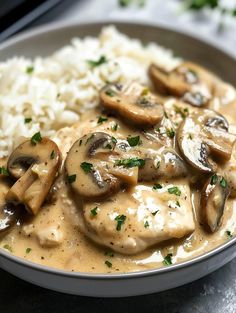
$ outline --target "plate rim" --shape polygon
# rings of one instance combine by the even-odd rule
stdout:
[[[68,271],[36,263],[17,256],[10,253],[1,248],[0,249],[0,257],[2,257],[21,266],[29,267],[30,269],[55,275],[66,276],[72,278],[91,280],[91,279],[98,280],[113,280],[136,279],[142,277],[148,277],[175,271],[195,265],[213,257],[223,252],[231,247],[231,246],[236,245],[236,236],[215,248],[205,253],[185,261],[165,267],[144,270],[126,273],[100,273],[76,272]],[[236,62],[235,56],[224,50],[220,46],[215,43],[209,42],[197,35],[183,30],[165,26],[154,23],[139,21],[122,21],[119,19],[108,19],[104,20],[98,19],[94,19],[86,22],[79,22],[61,21],[46,23],[40,26],[37,26],[19,33],[8,39],[0,43],[0,52],[5,49],[8,48],[17,43],[25,40],[29,40],[34,37],[48,32],[58,31],[61,29],[84,26],[97,25],[101,27],[111,25],[117,26],[121,25],[125,26],[126,25],[149,27],[172,32],[212,47],[229,57],[235,62]]]

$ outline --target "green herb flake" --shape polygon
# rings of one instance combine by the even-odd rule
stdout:
[[[85,145],[94,138],[94,134],[93,134],[86,140]],[[82,145],[82,140],[81,143]],[[79,142],[79,144],[80,144],[80,143]]]
[[[87,60],[87,63],[93,68],[97,67],[103,64],[108,62],[108,61],[104,55],[102,55],[99,59],[95,61],[96,60]]]
[[[108,118],[100,116],[98,119],[97,124],[102,124],[104,122],[108,120]]]
[[[159,211],[160,210],[158,210],[155,211],[151,213],[154,217]]]
[[[153,189],[155,190],[162,189],[162,185],[158,183],[156,183],[155,185],[154,183]]]
[[[130,146],[132,147],[136,146],[140,144],[140,136],[137,136],[133,137],[128,137],[127,140]]]
[[[31,138],[31,143],[32,145],[36,145],[38,143],[42,141],[41,133],[39,132],[35,133]]]
[[[111,140],[115,145],[117,143],[117,139],[116,138],[112,136],[111,139]]]
[[[166,257],[165,255],[165,257],[162,263],[164,264],[162,265],[168,266],[172,264],[172,256],[173,256],[170,252],[169,255],[168,253]]]
[[[30,248],[26,248],[26,249],[25,253],[28,254],[33,250]]]
[[[161,168],[160,167],[161,162],[159,161],[157,161],[155,167],[157,169]]]
[[[171,194],[175,194],[176,196],[180,196],[181,195],[181,191],[177,186],[173,186],[173,187],[168,188],[168,192]]]
[[[178,201],[176,201],[176,204],[179,208],[180,206],[180,202]]]
[[[185,108],[184,109],[175,105],[174,108],[176,113],[179,114],[180,114],[180,116],[184,119],[189,115],[189,111],[187,107]]]
[[[144,88],[141,93],[141,96],[145,96],[149,93],[149,89],[148,88]]]
[[[76,181],[76,174],[71,175],[67,176],[67,180],[69,184],[71,184]]]
[[[9,252],[13,252],[12,247],[8,244],[6,244],[2,247],[5,249],[9,251]]]
[[[79,142],[79,146],[81,146],[83,141],[82,142],[82,138]]]
[[[54,159],[55,157],[55,151],[53,149],[50,155],[50,159]]]
[[[115,92],[110,89],[109,89],[105,91],[105,94],[110,97],[111,97],[115,96]]]
[[[210,184],[213,185],[215,185],[217,182],[218,178],[216,174],[214,174],[211,178]]]
[[[107,251],[106,250],[105,255],[110,257],[114,257],[114,252],[109,250],[110,251]]]
[[[115,124],[111,126],[112,131],[117,131],[118,127],[118,124],[116,122]]]
[[[139,167],[143,167],[145,164],[145,160],[137,158],[128,158],[130,159],[116,160],[115,162],[115,166],[122,166],[126,168]]]
[[[121,230],[121,227],[124,223],[126,219],[126,216],[124,215],[119,215],[115,218],[115,222],[116,220],[117,222],[116,230],[119,231]]]
[[[174,132],[173,128],[169,128],[171,129],[167,128],[166,131],[167,136],[170,138],[174,138],[175,134],[175,130]]]
[[[164,114],[165,118],[169,119],[167,118],[169,118],[166,111],[164,111]]]
[[[34,67],[32,66],[30,66],[26,68],[26,73],[29,74],[33,73],[34,69]]]
[[[231,238],[233,237],[233,233],[232,235],[231,231],[227,230],[225,232],[226,237],[230,239]]]
[[[109,261],[107,260],[104,262],[107,267],[110,268],[112,267],[112,263]]]
[[[32,118],[28,117],[30,118],[25,118],[24,121],[25,124],[27,124],[31,122],[32,122]]]
[[[93,168],[93,164],[85,162],[82,162],[80,165],[80,166],[83,170],[86,174],[87,173],[91,172]]]
[[[98,211],[98,207],[94,207],[94,208],[90,210],[90,212],[92,216],[96,216],[98,214],[97,209]]]
[[[226,188],[227,186],[227,182],[223,176],[222,179],[221,178],[220,183],[221,187]]]
[[[146,228],[148,228],[150,226],[148,221],[145,221],[144,226]]]
[[[5,176],[9,176],[10,175],[7,169],[7,167],[6,169],[3,165],[1,168],[0,166],[0,174]]]

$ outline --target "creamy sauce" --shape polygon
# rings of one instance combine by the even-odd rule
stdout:
[[[35,217],[30,217],[25,214],[9,232],[1,234],[0,241],[0,246],[13,254],[33,262],[70,271],[101,273],[122,272],[128,272],[161,267],[164,259],[168,254],[172,254],[172,264],[184,261],[211,250],[228,240],[235,234],[236,224],[236,200],[228,198],[220,229],[213,233],[206,232],[200,222],[200,190],[196,189],[191,191],[189,187],[189,178],[194,179],[191,175],[187,178],[169,179],[156,179],[162,188],[153,189],[153,182],[140,182],[131,187],[122,190],[103,201],[83,201],[75,195],[66,181],[63,163],[60,172],[43,207]],[[115,137],[119,144],[128,137],[139,134],[142,141],[140,156],[143,156],[143,146],[150,155],[163,150],[163,143],[150,140],[154,134],[141,132],[119,119],[108,116],[107,120],[102,123],[98,124],[98,117],[102,115],[100,109],[94,109],[83,113],[80,122],[71,127],[63,128],[59,130],[52,140],[56,142],[62,154],[62,160],[65,161],[67,154],[74,142],[84,135],[98,131],[102,131]],[[236,115],[230,113],[235,112],[234,103],[218,106],[217,110],[227,117],[230,122],[230,131],[236,134]],[[176,113],[173,108],[176,103],[181,106],[176,100],[168,100],[165,104],[165,110],[176,124],[181,123],[181,114]],[[0,205],[4,205],[6,195],[10,187],[8,179],[0,178]],[[127,218],[121,229],[116,231],[117,223],[116,217],[124,214]],[[164,137],[165,147],[177,148],[175,143],[170,137]],[[177,186],[181,193],[179,196],[168,191],[173,186]],[[134,180],[137,174],[135,169],[131,169],[129,174]],[[183,108],[195,111],[192,106],[185,104]],[[90,211],[96,207],[96,213],[93,217]],[[6,165],[7,160],[2,159],[0,165]],[[114,130],[116,123],[118,127]]]

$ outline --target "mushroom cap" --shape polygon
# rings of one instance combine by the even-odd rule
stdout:
[[[226,201],[229,195],[229,189],[226,180],[221,176],[215,174],[209,178],[206,182],[201,193],[201,203],[202,217],[202,221],[207,227],[211,232],[215,232],[220,225],[221,220],[224,212],[225,206]]]
[[[136,82],[132,82],[124,85],[112,84],[107,85],[101,90],[100,95],[101,103],[105,108],[110,110],[119,115],[127,121],[132,123],[138,126],[152,126],[158,123],[163,118],[164,112],[162,102],[157,96],[152,93],[145,87]]]
[[[208,71],[202,67],[194,63],[190,62],[184,62],[170,72],[167,72],[159,67],[155,64],[151,64],[149,68],[149,75],[155,87],[161,94],[168,95],[173,95],[179,97],[183,97],[182,100],[194,106],[203,106],[207,104],[211,96],[216,79],[215,75]]]
[[[91,134],[91,133],[84,136],[75,142],[68,153],[65,163],[65,167],[68,177],[74,177],[74,181],[70,183],[72,188],[80,197],[88,199],[104,198],[118,191],[120,187],[120,180],[109,172],[109,164],[108,157],[114,149],[115,143],[110,135],[102,132],[98,132]]]
[[[16,183],[10,189],[6,197],[7,201],[17,203],[22,203],[29,212],[35,215],[37,213],[45,199],[51,187],[61,163],[61,157],[60,152],[56,144],[51,140],[47,138],[43,138],[40,142],[34,145],[32,143],[30,139],[21,144],[13,151],[8,160],[7,167],[10,174],[17,179]]]
[[[217,168],[216,163],[211,160],[210,156],[220,157],[220,162],[230,160],[233,145],[236,139],[235,135],[229,133],[224,129],[227,129],[227,121],[221,118],[222,116],[213,111],[208,110],[204,110],[199,113],[193,114],[184,119],[178,130],[177,137],[179,147],[182,154],[189,164],[201,171],[207,173],[213,173]]]

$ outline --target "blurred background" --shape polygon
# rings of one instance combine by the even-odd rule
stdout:
[[[113,19],[131,21],[140,21],[154,23],[184,31],[203,38],[220,46],[236,57],[236,0],[142,0],[32,0],[0,0],[0,41],[23,29],[55,21],[79,21],[77,22],[96,20]]]

